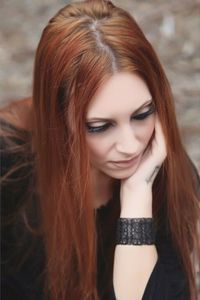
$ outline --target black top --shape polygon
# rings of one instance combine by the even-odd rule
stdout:
[[[25,299],[40,300],[44,299],[42,293],[43,272],[44,266],[43,246],[39,238],[30,233],[28,234],[22,230],[23,223],[15,216],[18,209],[22,207],[27,195],[27,188],[32,180],[31,165],[16,171],[11,180],[6,185],[2,185],[1,197],[3,221],[7,224],[2,226],[2,287],[1,291],[2,295],[1,299],[6,300]],[[182,266],[179,259],[172,242],[168,227],[161,230],[157,230],[156,237],[156,246],[158,253],[158,259],[151,274],[145,289],[142,300],[189,300],[188,285],[187,280],[183,272]],[[99,244],[98,261],[98,282],[101,300],[116,300],[114,293],[113,286],[110,289],[109,293],[104,294],[103,287],[103,277],[106,267],[106,259],[105,254],[106,246],[108,241],[104,238],[105,230],[102,225],[112,209],[113,198],[108,204],[97,209],[97,223]],[[13,164],[24,159],[18,154],[10,154],[3,138],[0,139],[2,151],[1,156],[1,174],[5,175]],[[17,265],[19,256],[24,262],[19,266]],[[25,242],[21,245],[21,235],[27,235],[23,239]],[[3,121],[2,126],[7,125]],[[17,145],[21,142],[15,141]],[[17,128],[10,126],[15,129]]]

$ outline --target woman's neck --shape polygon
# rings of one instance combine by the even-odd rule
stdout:
[[[106,205],[108,201],[112,198],[114,189],[114,185],[115,179],[112,178],[97,170],[93,170],[93,174],[92,176],[93,180],[92,184],[94,204],[94,208],[96,209],[103,205]]]

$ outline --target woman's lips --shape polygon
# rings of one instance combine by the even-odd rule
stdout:
[[[118,162],[112,162],[114,165],[121,168],[125,167],[129,167],[135,164],[138,160],[140,156],[139,154],[138,156],[128,161]]]

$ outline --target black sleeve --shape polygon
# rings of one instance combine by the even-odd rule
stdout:
[[[189,292],[187,282],[177,255],[172,245],[171,241],[170,236],[163,235],[162,233],[158,233],[156,242],[156,246],[158,253],[158,259],[153,269],[143,294],[142,300],[189,300]],[[112,287],[112,292],[111,299],[116,300],[115,292],[114,291],[114,287]]]
[[[25,202],[32,198],[31,196],[29,188],[32,183],[33,175],[30,164],[28,162],[29,157],[23,155],[20,151],[21,140],[14,139],[1,136],[0,139],[0,167],[2,184],[1,185],[1,242],[1,300],[14,300],[19,299],[24,300],[28,300],[32,299],[37,300],[42,299],[42,294],[40,276],[42,269],[42,252],[40,251],[42,248],[40,240],[38,240],[28,232],[23,221],[22,212],[26,204]],[[11,172],[11,170],[15,165],[15,171]],[[12,149],[17,150],[12,153]]]
[[[156,246],[158,253],[158,259],[151,274],[148,282],[145,289],[142,300],[160,300],[158,299],[167,300],[189,300],[189,290],[188,283],[181,264],[177,254],[173,246],[171,238],[169,234],[164,234],[160,232],[157,236]]]

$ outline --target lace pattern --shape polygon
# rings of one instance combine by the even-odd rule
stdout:
[[[119,218],[117,221],[117,229],[116,240],[117,244],[139,245],[143,245],[146,244],[148,245],[155,244],[155,240],[156,232],[155,227],[153,222],[153,218]]]

